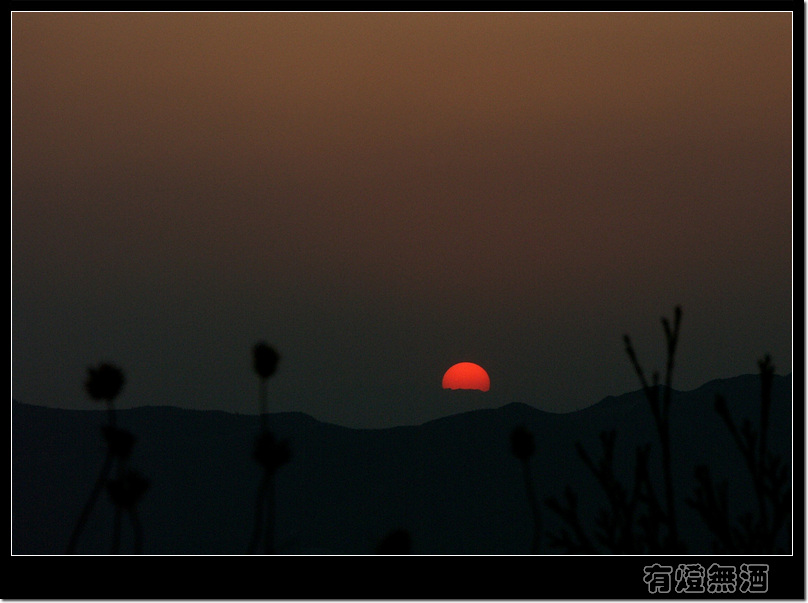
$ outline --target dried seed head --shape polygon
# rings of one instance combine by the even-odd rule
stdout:
[[[253,349],[253,363],[254,369],[261,379],[266,379],[273,375],[276,370],[280,358],[276,350],[262,341],[256,344]]]
[[[125,382],[124,374],[118,367],[106,363],[102,363],[96,368],[88,367],[88,375],[84,385],[86,390],[92,399],[97,400],[112,401],[121,391]]]

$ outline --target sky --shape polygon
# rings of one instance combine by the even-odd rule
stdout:
[[[665,349],[661,319],[680,304],[683,315],[673,386],[693,390],[709,380],[757,372],[757,360],[769,352],[779,374],[791,373],[793,308],[792,71],[792,12],[475,12],[12,13],[12,295],[12,398],[29,404],[80,409],[96,408],[82,387],[88,366],[111,361],[127,375],[117,406],[161,405],[257,414],[259,381],[252,369],[251,346],[263,339],[282,355],[278,370],[268,383],[269,411],[303,411],[318,419],[351,427],[411,425],[459,412],[521,402],[549,412],[568,412],[640,387],[622,344],[628,333],[647,372],[664,369]],[[443,391],[443,372],[461,360],[485,367],[492,383],[489,392]]]

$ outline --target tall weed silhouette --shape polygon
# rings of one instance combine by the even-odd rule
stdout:
[[[681,307],[676,306],[672,320],[661,318],[665,341],[665,364],[662,376],[656,370],[648,378],[628,335],[623,336],[624,350],[637,377],[653,420],[661,471],[659,480],[652,479],[652,443],[636,446],[633,457],[633,475],[619,475],[616,458],[618,431],[613,429],[599,433],[600,454],[593,455],[579,442],[574,443],[578,457],[599,486],[606,503],[596,511],[592,525],[581,520],[578,494],[567,485],[561,498],[547,497],[543,503],[562,520],[558,532],[543,532],[542,511],[531,470],[531,462],[537,451],[533,435],[521,424],[510,432],[510,452],[521,466],[527,503],[532,519],[530,553],[540,554],[544,535],[548,546],[572,554],[681,554],[689,550],[680,530],[677,500],[694,509],[711,536],[715,553],[743,554],[783,553],[782,537],[791,520],[791,477],[787,459],[771,451],[769,434],[774,366],[768,354],[757,363],[760,373],[760,411],[756,427],[749,417],[740,422],[730,412],[726,399],[717,394],[713,407],[731,436],[745,465],[755,498],[755,509],[736,518],[730,512],[727,480],[717,480],[707,464],[694,467],[695,488],[691,497],[682,498],[674,491],[671,422],[672,385],[682,317]],[[106,423],[100,427],[106,451],[98,476],[70,536],[66,553],[75,553],[86,524],[104,489],[115,508],[110,553],[120,553],[125,517],[131,522],[134,553],[143,552],[143,531],[136,507],[149,487],[149,481],[128,464],[136,437],[118,426],[115,403],[125,384],[124,371],[106,362],[89,369],[83,386],[91,399],[106,406]],[[247,553],[276,554],[276,473],[292,459],[289,443],[278,439],[268,428],[268,382],[275,374],[281,358],[276,350],[261,340],[252,347],[252,367],[258,378],[259,428],[251,455],[262,471],[254,507],[254,521]],[[411,532],[400,528],[387,534],[375,547],[376,554],[411,554],[412,546]]]
[[[522,469],[528,503],[533,520],[533,534],[531,546],[531,553],[536,555],[540,552],[542,528],[540,506],[535,493],[534,484],[531,474],[529,462],[535,451],[535,444],[533,436],[524,426],[518,426],[510,433],[511,453],[520,461]]]
[[[665,381],[661,383],[659,373],[654,371],[650,383],[639,361],[629,336],[624,336],[625,351],[639,380],[653,418],[660,445],[663,485],[661,496],[656,490],[649,471],[650,443],[636,447],[633,486],[625,487],[614,469],[614,454],[617,436],[616,429],[600,433],[602,456],[596,461],[578,441],[575,449],[588,470],[596,479],[608,502],[595,516],[594,531],[585,529],[579,516],[576,493],[567,485],[562,501],[549,496],[546,505],[561,518],[564,527],[557,533],[549,534],[551,545],[570,553],[654,554],[676,554],[687,552],[687,545],[680,537],[672,472],[670,417],[673,372],[682,316],[681,308],[676,306],[673,321],[662,318],[666,347]],[[731,519],[727,498],[727,482],[714,483],[709,467],[701,464],[694,469],[696,484],[695,495],[684,501],[697,511],[714,538],[713,547],[717,552],[765,554],[778,551],[775,542],[791,516],[789,478],[789,470],[785,459],[769,450],[767,436],[771,403],[771,390],[774,371],[771,359],[767,356],[759,362],[761,382],[760,428],[756,431],[748,418],[739,429],[730,414],[725,401],[720,395],[716,396],[715,409],[727,427],[745,461],[757,499],[758,513],[747,513],[735,522]]]
[[[670,439],[670,421],[671,385],[682,315],[681,308],[677,305],[672,322],[663,317],[662,321],[666,342],[666,359],[664,383],[660,384],[659,372],[654,371],[651,383],[647,379],[628,335],[624,336],[625,349],[640,383],[650,408],[661,447],[661,459],[664,490],[662,498],[655,490],[648,468],[651,445],[638,446],[635,452],[634,484],[630,488],[623,485],[614,468],[614,454],[617,436],[616,429],[600,433],[602,455],[598,461],[592,458],[580,442],[576,443],[576,451],[588,470],[593,474],[606,497],[608,505],[600,510],[595,518],[595,533],[588,535],[578,516],[577,497],[572,488],[566,487],[564,502],[551,497],[546,500],[547,506],[560,517],[565,525],[559,534],[550,534],[550,544],[573,553],[594,553],[603,551],[614,554],[633,553],[682,553],[685,547],[679,537],[673,485]]]
[[[128,466],[128,461],[136,438],[129,432],[117,427],[114,400],[122,390],[125,383],[124,372],[116,366],[108,363],[102,363],[96,368],[89,368],[84,387],[91,399],[106,404],[108,423],[101,427],[102,436],[106,444],[106,451],[104,460],[95,484],[71,534],[66,551],[69,555],[75,552],[81,534],[102,490],[106,487],[109,497],[115,508],[111,552],[116,555],[120,550],[123,514],[128,514],[132,524],[134,540],[133,547],[136,553],[142,552],[142,526],[137,513],[137,504],[149,486],[149,481],[138,472]],[[114,476],[110,476],[114,468]]]
[[[253,367],[259,379],[260,432],[256,439],[252,457],[261,466],[263,473],[256,497],[254,528],[248,549],[249,554],[257,553],[263,532],[263,553],[270,554],[275,552],[274,539],[275,515],[275,472],[290,460],[291,453],[287,442],[276,440],[275,436],[268,430],[267,419],[267,381],[276,371],[280,358],[276,350],[262,341],[256,344],[253,349]]]
[[[728,509],[727,482],[714,483],[709,467],[703,464],[696,467],[695,476],[698,484],[694,497],[688,499],[687,503],[696,509],[714,536],[713,547],[717,553],[783,553],[788,552],[777,546],[777,540],[781,531],[787,524],[791,515],[791,500],[790,473],[785,459],[769,450],[767,436],[771,406],[771,392],[774,369],[770,356],[766,355],[758,363],[761,379],[761,410],[759,430],[755,430],[747,417],[739,427],[731,415],[726,400],[720,395],[715,396],[715,409],[727,427],[746,464],[754,490],[758,509],[757,514],[749,513],[743,515],[735,522],[731,521]]]

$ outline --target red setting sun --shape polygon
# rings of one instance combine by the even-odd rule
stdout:
[[[454,365],[447,370],[443,377],[442,386],[445,389],[471,389],[483,391],[488,391],[490,388],[490,380],[489,376],[485,370],[477,364],[469,362],[462,362]]]

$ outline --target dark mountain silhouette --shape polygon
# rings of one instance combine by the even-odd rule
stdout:
[[[600,455],[599,433],[616,428],[615,466],[626,483],[632,483],[635,447],[652,443],[651,472],[658,470],[658,445],[651,416],[642,391],[604,399],[590,408],[566,414],[548,413],[517,402],[495,409],[465,412],[419,425],[384,429],[353,429],[320,422],[302,413],[268,414],[268,428],[280,439],[288,441],[292,458],[277,471],[276,550],[283,554],[374,554],[402,542],[414,554],[529,554],[533,527],[520,464],[510,451],[509,434],[521,425],[532,433],[537,447],[530,464],[538,500],[561,496],[568,484],[578,493],[580,517],[590,524],[597,510],[607,502],[574,448],[579,441],[595,459]],[[246,554],[251,534],[255,496],[262,473],[252,458],[259,417],[164,407],[143,407],[118,411],[118,423],[138,436],[131,461],[150,479],[150,489],[139,505],[145,554]],[[100,433],[104,412],[60,410],[12,402],[12,554],[63,554],[74,524],[103,459],[104,447]],[[706,462],[717,478],[728,480],[732,514],[754,511],[754,492],[742,458],[712,405],[717,392],[726,397],[732,416],[758,424],[760,392],[758,374],[709,382],[694,391],[673,393],[671,417],[672,449],[677,496],[683,500],[695,491],[694,466]],[[792,377],[774,376],[769,436],[772,450],[792,459]],[[80,554],[108,554],[113,509],[101,500],[88,523],[75,551]],[[679,502],[683,536],[693,553],[709,553],[710,536],[694,510]],[[560,520],[543,507],[543,529],[558,530]],[[123,532],[123,553],[131,535]],[[544,546],[542,552],[559,553]]]

